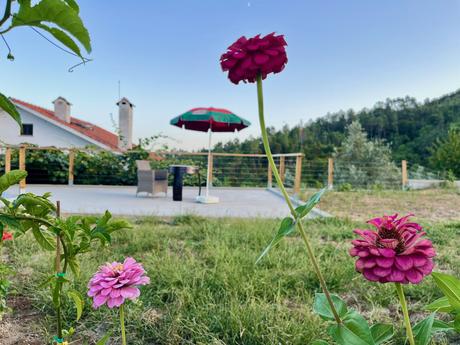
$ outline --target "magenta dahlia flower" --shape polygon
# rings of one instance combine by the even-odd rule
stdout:
[[[262,79],[265,79],[268,74],[281,72],[284,68],[288,60],[285,49],[287,45],[283,35],[276,36],[273,32],[261,38],[260,35],[248,39],[244,36],[238,39],[237,41],[227,48],[227,52],[222,55],[220,59],[221,66],[223,71],[228,71],[228,77],[233,83],[237,84],[241,81],[248,82],[255,82],[258,74],[262,74]]]
[[[133,300],[140,296],[140,291],[137,286],[149,284],[150,280],[145,274],[146,273],[141,264],[134,259],[128,256],[123,263],[115,262],[101,266],[98,272],[96,272],[88,284],[88,296],[93,297],[93,307],[96,309],[105,304],[110,308],[119,307],[128,299]]]
[[[410,283],[417,284],[421,282],[423,277],[430,274],[434,266],[432,258],[436,255],[435,251],[430,240],[423,238],[426,234],[420,225],[408,220],[413,215],[408,215],[398,219],[398,214],[391,215],[367,221],[376,227],[377,231],[356,229],[354,232],[362,237],[352,241],[353,247],[350,251],[350,255],[358,258],[355,264],[357,271],[363,274],[366,279],[382,283],[393,282],[405,284]]]

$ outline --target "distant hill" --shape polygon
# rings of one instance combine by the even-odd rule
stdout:
[[[441,97],[420,102],[411,97],[392,99],[376,103],[374,107],[370,109],[365,108],[359,111],[350,110],[327,114],[326,116],[291,127],[286,126],[278,130],[270,128],[272,151],[277,152],[303,152],[308,159],[319,159],[329,157],[333,151],[335,147],[339,146],[344,138],[346,126],[354,120],[358,119],[370,138],[383,139],[389,143],[393,152],[393,159],[398,160],[406,159],[414,164],[428,165],[428,160],[431,154],[430,150],[437,138],[444,137],[451,126],[460,125],[460,90]],[[250,138],[244,141],[237,140],[224,144],[220,143],[215,146],[216,151],[227,152],[264,152],[259,138]]]

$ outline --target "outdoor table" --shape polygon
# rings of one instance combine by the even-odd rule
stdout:
[[[169,167],[170,173],[174,175],[173,182],[173,201],[182,201],[183,189],[183,180],[184,174],[192,174],[196,172],[197,168],[193,166],[181,165],[172,165]]]

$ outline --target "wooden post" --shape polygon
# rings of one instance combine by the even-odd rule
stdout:
[[[295,179],[294,184],[294,194],[298,194],[300,193],[301,183],[302,163],[302,158],[304,158],[300,155],[296,157]]]
[[[407,161],[406,160],[402,160],[401,164],[402,172],[402,188],[405,189],[407,187],[408,183],[407,165]]]
[[[328,161],[328,179],[327,183],[328,189],[332,189],[333,187],[333,177],[334,167],[333,158],[329,158]]]
[[[272,174],[272,170],[267,158],[268,171],[267,169],[267,188],[272,188],[273,184],[272,183],[272,179],[273,175]]]
[[[75,156],[75,152],[74,150],[70,150],[69,153],[69,157],[68,176],[68,185],[71,186],[74,184],[74,166]]]
[[[285,178],[285,156],[280,156],[280,163],[279,172],[281,180],[284,184]]]
[[[7,147],[6,149],[5,156],[5,173],[9,173],[11,170],[11,148]]]
[[[208,157],[208,165],[209,173],[208,171],[209,186],[212,187],[213,175],[213,154],[212,151]]]
[[[19,170],[23,170],[26,171],[26,148],[25,146],[21,146],[19,150]],[[26,184],[26,179],[24,179],[20,181],[19,185],[20,189],[20,193],[24,193],[25,192]]]

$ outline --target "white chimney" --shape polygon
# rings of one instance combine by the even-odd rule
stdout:
[[[132,148],[133,134],[133,109],[134,105],[126,98],[124,97],[118,101],[117,104],[119,108],[119,120],[118,124],[119,128],[119,132],[118,147],[123,150],[127,150]]]
[[[56,117],[67,123],[71,123],[71,103],[66,100],[66,99],[62,97],[58,97],[54,102],[53,100],[54,108],[54,113]]]

